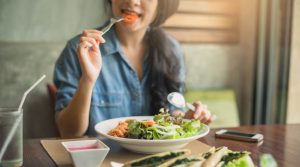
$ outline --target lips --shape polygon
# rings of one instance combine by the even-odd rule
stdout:
[[[136,12],[128,10],[122,10],[122,17],[124,18],[124,22],[128,24],[132,24],[136,22],[141,15],[142,14],[139,14]]]

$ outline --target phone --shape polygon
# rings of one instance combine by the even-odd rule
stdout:
[[[263,140],[263,135],[258,133],[248,133],[237,131],[235,131],[223,129],[216,132],[215,131],[215,136],[218,138],[223,138],[236,140],[250,142],[259,142]]]

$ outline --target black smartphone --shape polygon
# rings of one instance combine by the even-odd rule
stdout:
[[[237,140],[249,142],[259,142],[263,140],[263,135],[258,133],[248,133],[237,131],[235,131],[223,129],[216,132],[215,135],[218,138],[223,138]]]

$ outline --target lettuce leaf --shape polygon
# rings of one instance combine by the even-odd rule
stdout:
[[[201,130],[203,126],[201,122],[198,120],[193,119],[193,120],[188,121],[183,123],[182,127],[185,132],[185,134],[183,134],[183,137],[188,137],[196,135]]]
[[[135,120],[131,120],[133,121],[129,122],[128,127],[128,137],[131,138],[138,139],[142,136],[144,132],[143,125],[141,122]]]
[[[146,124],[142,121],[132,120],[128,121],[128,132],[127,137],[129,138],[140,139],[147,139],[151,140],[160,139],[171,139],[184,138],[196,135],[200,132],[203,127],[203,124],[198,120],[183,120],[182,118],[176,117],[171,117],[169,113],[165,112],[161,112],[160,114],[154,115],[153,120],[155,124],[150,126]]]
[[[232,160],[226,163],[225,163],[224,167],[254,167],[254,164],[251,158],[248,154],[243,154],[243,156],[237,159]]]
[[[260,157],[260,167],[276,167],[278,166],[277,163],[271,154],[262,154]]]

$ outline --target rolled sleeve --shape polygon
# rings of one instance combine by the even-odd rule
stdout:
[[[56,116],[54,117],[57,117],[57,113],[61,111],[69,104],[77,89],[79,80],[81,75],[80,65],[79,64],[76,52],[76,45],[77,41],[78,40],[74,39],[70,41],[69,41],[64,49],[61,54],[55,65],[54,73],[54,77],[53,81],[57,88],[56,101],[55,106]]]

